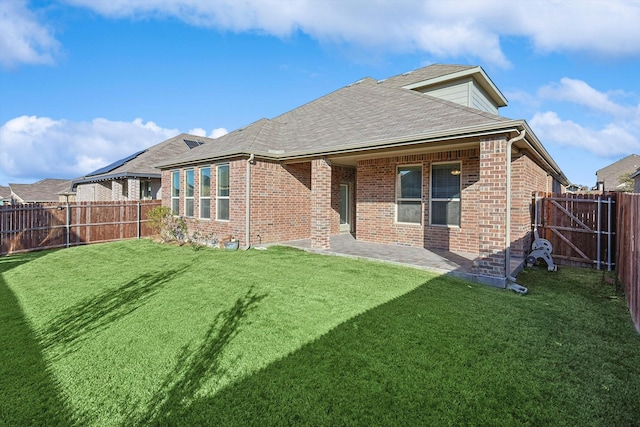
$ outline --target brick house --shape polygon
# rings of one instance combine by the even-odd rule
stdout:
[[[125,201],[161,199],[161,171],[157,168],[156,164],[184,154],[193,148],[213,139],[182,133],[147,149],[137,152],[72,181],[71,188],[79,202],[98,201]]]
[[[433,65],[381,81],[365,78],[275,118],[260,120],[160,165],[162,171],[163,203],[185,219],[190,229],[219,236],[234,235],[244,246],[308,238],[315,249],[329,249],[331,235],[349,232],[362,241],[462,252],[475,255],[474,274],[481,283],[505,286],[510,270],[506,268],[512,255],[523,257],[530,246],[530,208],[532,191],[558,191],[569,182],[524,120],[513,120],[499,116],[498,111],[507,101],[479,66]]]
[[[640,168],[640,155],[631,154],[603,168],[596,171],[597,183],[597,188],[604,191],[619,191],[632,190],[634,186],[624,182],[624,178],[629,178],[636,170]]]

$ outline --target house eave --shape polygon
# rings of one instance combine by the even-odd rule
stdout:
[[[80,184],[94,183],[107,181],[112,180],[131,178],[154,179],[161,179],[161,173],[141,173],[121,172],[121,173],[102,175],[98,176],[84,177],[73,180],[71,185],[72,191]]]
[[[253,154],[257,159],[286,163],[293,163],[320,157],[325,157],[351,155],[358,153],[366,154],[393,149],[403,149],[417,147],[423,145],[434,145],[438,143],[449,143],[459,140],[467,141],[471,138],[481,138],[496,135],[505,135],[514,136],[523,130],[527,130],[527,141],[531,142],[536,159],[547,171],[551,175],[564,185],[569,185],[569,181],[524,120],[506,120],[499,123],[494,123],[438,132],[428,132],[383,140],[367,141],[343,145],[339,147],[314,150],[306,150],[287,152],[239,150],[201,158],[156,165],[160,170],[173,169],[195,164],[212,163],[240,157],[248,157]]]

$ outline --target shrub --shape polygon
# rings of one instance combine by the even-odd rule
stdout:
[[[176,241],[182,243],[188,240],[187,230],[187,226],[183,218],[171,215],[171,211],[169,207],[164,206],[160,206],[153,209],[146,215],[149,220],[149,225],[160,237],[163,242],[170,241]]]

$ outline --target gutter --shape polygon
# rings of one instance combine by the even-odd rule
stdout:
[[[255,157],[252,152],[246,162],[246,179],[245,202],[246,211],[245,222],[245,241],[246,249],[250,248],[250,200],[251,178],[251,166],[253,161]]]
[[[486,124],[457,129],[453,132],[449,131],[422,133],[381,140],[358,142],[344,145],[339,147],[321,150],[305,150],[284,152],[278,150],[260,151],[253,153],[260,159],[285,162],[318,157],[347,154],[365,151],[371,151],[388,148],[400,148],[415,145],[434,142],[442,142],[464,138],[472,138],[517,131],[521,124],[512,120],[498,123]],[[218,154],[206,156],[197,159],[191,158],[168,163],[161,163],[153,166],[162,169],[169,169],[199,163],[214,162],[220,160],[253,154],[241,149],[237,151],[229,151]]]
[[[71,186],[72,191],[79,184],[91,183],[100,182],[117,179],[128,178],[136,178],[157,179],[161,179],[162,174],[137,173],[123,172],[114,174],[104,175],[87,176],[73,180],[72,179]]]

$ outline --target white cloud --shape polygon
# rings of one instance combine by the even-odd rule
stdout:
[[[610,157],[640,151],[640,138],[618,124],[611,123],[599,129],[591,129],[580,125],[570,120],[563,120],[554,112],[548,111],[541,113],[536,113],[530,122],[536,133],[543,141],[586,150],[601,157]]]
[[[138,151],[156,144],[179,134],[180,130],[162,128],[153,122],[136,119],[132,122],[112,121],[100,117],[89,122],[74,122],[66,120],[55,120],[47,117],[21,116],[8,121],[0,127],[0,168],[6,181],[12,179],[17,182],[34,181],[45,177],[62,178],[75,178]]]
[[[352,44],[393,52],[425,52],[440,58],[472,57],[491,64],[504,67],[510,64],[504,54],[500,42],[503,37],[523,37],[531,40],[533,47],[542,52],[565,51],[583,51],[612,56],[640,55],[640,2],[623,0],[593,1],[570,1],[548,0],[527,1],[497,0],[444,2],[440,0],[377,0],[324,1],[312,0],[220,0],[216,1],[196,0],[65,0],[68,4],[88,8],[98,13],[115,18],[144,18],[160,16],[173,16],[193,25],[240,32],[250,31],[284,37],[300,31],[322,41]]]
[[[39,22],[37,15],[27,8],[26,1],[20,0],[0,0],[0,64],[5,68],[12,68],[20,64],[49,64],[54,61],[54,57],[59,48],[59,43],[45,25]]]
[[[560,83],[552,83],[539,89],[538,93],[539,97],[574,103],[588,108],[595,111],[609,114],[616,117],[630,117],[637,113],[637,108],[633,107],[620,105],[611,100],[609,94],[598,91],[582,80],[578,80],[565,77],[560,80]]]
[[[228,133],[227,129],[225,128],[216,128],[215,130],[214,128],[209,136],[209,137],[213,138],[217,138],[222,136]]]
[[[189,130],[187,133],[198,136],[203,136],[211,138],[217,138],[224,135],[228,133],[227,129],[223,128],[219,128],[213,129],[209,135],[207,135],[207,133],[205,129],[201,128],[196,128]]]
[[[640,56],[640,2],[623,0],[581,1],[540,0],[532,1],[492,0],[477,1],[405,0],[360,0],[338,1],[300,0],[216,0],[62,0],[69,5],[85,8],[111,18],[149,19],[172,16],[192,25],[238,32],[255,32],[285,38],[299,31],[323,42],[363,46],[381,52],[424,52],[441,59],[467,57],[506,68],[510,63],[502,50],[501,39],[509,37],[522,37],[530,40],[533,47],[541,52],[586,52],[609,56]],[[24,0],[0,0],[0,61],[5,67],[21,63],[50,63],[59,44],[45,25],[39,22],[35,14],[28,10]]]
[[[614,98],[620,95],[627,95],[620,91],[600,92],[584,81],[565,77],[558,82],[551,83],[540,88],[537,93],[541,100],[553,100],[576,105],[594,113],[591,127],[581,125],[571,120],[561,119],[558,113],[549,111],[536,113],[531,121],[532,126],[543,140],[565,146],[581,148],[602,157],[609,158],[620,155],[625,155],[640,151],[640,105],[632,105],[615,102]],[[603,121],[608,122],[596,129],[596,123]]]

